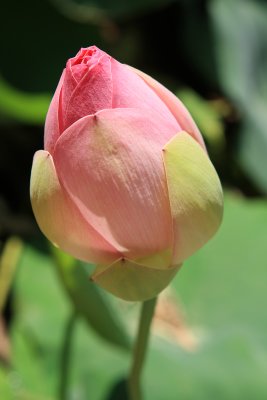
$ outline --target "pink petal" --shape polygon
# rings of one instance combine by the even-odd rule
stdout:
[[[37,151],[34,157],[31,178],[31,198],[33,210],[37,221],[40,228],[47,238],[68,253],[79,259],[91,262],[112,262],[122,255],[104,239],[82,216],[60,184],[54,165],[52,156],[46,151]]]
[[[88,116],[76,122],[62,135],[57,144],[55,152],[55,163],[61,182],[86,219],[105,239],[126,256],[134,260],[156,253],[171,247],[172,243],[172,226],[162,154],[161,148],[175,134],[175,130],[168,130],[168,125],[162,117],[155,121],[154,114],[150,118],[150,113],[132,109],[114,109],[101,111],[94,116]]]
[[[63,120],[64,124],[64,130],[79,119],[87,115],[93,114],[102,109],[112,108],[112,88],[113,90],[112,82],[110,60],[108,56],[104,55],[99,59],[98,63],[92,66],[78,83],[74,89],[73,88],[72,79],[76,79],[72,75],[71,69],[66,73],[66,77],[70,82],[70,88],[68,88],[68,80],[64,84],[64,89],[63,93],[66,92],[66,94],[62,99],[62,110],[64,110]]]
[[[167,122],[173,126],[176,125],[176,130],[177,132],[181,130],[181,126],[177,122],[168,108],[155,92],[133,71],[128,68],[128,66],[122,64],[113,59],[111,59],[113,86],[113,108],[138,108],[143,110],[147,109],[155,112],[156,115],[160,115],[165,118]]]
[[[59,114],[59,110],[60,96],[62,87],[65,77],[65,69],[62,74],[56,90],[53,97],[48,110],[45,123],[44,144],[44,148],[52,154],[54,149],[55,144],[61,133],[60,127]]]
[[[188,133],[205,149],[206,149],[203,138],[190,114],[186,108],[180,100],[171,92],[161,84],[157,81],[148,75],[139,70],[132,67],[128,66],[129,69],[133,71],[145,81],[149,87],[153,89],[153,90],[166,105],[170,111],[176,119],[182,130],[184,130]]]

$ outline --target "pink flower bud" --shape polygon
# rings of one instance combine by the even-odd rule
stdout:
[[[207,155],[202,137],[186,108],[175,96],[159,83],[143,73],[120,63],[96,47],[82,48],[75,58],[68,60],[47,114],[45,129],[45,150],[38,151],[34,157],[31,181],[31,195],[33,210],[40,228],[49,239],[65,251],[80,259],[98,264],[92,279],[114,294],[127,300],[143,300],[154,296],[166,286],[178,270],[183,261],[208,241],[219,227],[222,215],[223,203],[220,181]]]

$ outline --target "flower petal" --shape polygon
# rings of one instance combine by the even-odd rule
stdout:
[[[159,97],[136,73],[126,66],[111,58],[111,62],[113,85],[113,108],[140,108],[145,114],[145,109],[147,109],[154,112],[156,116],[161,115],[170,126],[174,128],[176,132],[181,131],[182,129],[166,105]]]
[[[59,137],[61,133],[60,127],[61,123],[60,122],[61,116],[59,115],[61,90],[65,77],[65,69],[62,74],[56,90],[50,104],[46,118],[45,124],[44,143],[44,147],[49,153],[53,154],[53,149],[54,151],[55,144]]]
[[[89,116],[78,121],[69,128],[59,140],[55,152],[55,164],[62,184],[87,220],[110,243],[127,257],[133,259],[149,256],[172,247],[172,226],[165,174],[162,156],[162,146],[176,133],[167,129],[163,118],[156,121],[150,116],[148,111],[144,114],[142,110],[128,109],[102,110],[94,116]]]
[[[160,293],[170,282],[176,274],[181,266],[174,266],[166,270],[153,269],[128,259],[120,259],[108,266],[97,266],[97,267],[91,279],[100,286],[114,295],[128,301],[144,301],[154,297]]]
[[[180,100],[174,94],[161,84],[157,81],[148,75],[139,70],[129,66],[128,67],[144,80],[150,88],[152,88],[159,97],[166,105],[176,119],[182,130],[186,131],[188,133],[205,149],[205,145],[201,134],[190,114],[186,108]]]
[[[163,153],[172,215],[174,226],[174,257],[172,262],[175,264],[183,261],[206,243],[216,232],[221,222],[223,210],[223,197],[221,185],[216,172],[206,153],[194,139],[184,131],[172,139],[164,148]]]
[[[141,264],[145,266],[157,269],[166,269],[170,267],[172,260],[172,250],[170,247],[169,249],[159,252],[147,257],[148,256],[134,260],[139,264]]]
[[[113,91],[112,81],[110,61],[110,57],[104,54],[97,63],[93,65],[78,83],[70,95],[67,93],[69,88],[64,85],[64,89],[66,92],[66,100],[64,103],[64,95],[63,98],[62,107],[64,111],[63,122],[64,120],[64,130],[68,128],[72,124],[79,119],[87,115],[93,114],[103,109],[112,108],[112,89]],[[71,75],[71,70],[67,72]]]
[[[33,211],[40,228],[47,238],[63,250],[69,253],[79,259],[92,262],[112,262],[121,254],[112,246],[84,220],[80,213],[72,203],[68,196],[61,187],[53,162],[52,156],[46,151],[37,151],[34,157],[31,178],[31,184],[30,188]]]

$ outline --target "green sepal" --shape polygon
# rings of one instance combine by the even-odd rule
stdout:
[[[106,266],[102,265],[97,266],[91,279],[100,286],[118,297],[128,301],[144,301],[154,297],[160,293],[170,282],[176,274],[181,265],[172,266],[163,270],[149,267],[138,263],[128,259],[123,258],[116,261],[110,265]]]

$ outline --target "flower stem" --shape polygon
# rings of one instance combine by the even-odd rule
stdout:
[[[77,318],[77,315],[75,311],[73,311],[68,320],[66,325],[65,332],[65,336],[63,342],[61,353],[60,364],[60,375],[59,398],[61,400],[66,400],[68,395],[68,385],[70,369],[70,365],[71,353],[73,338],[74,329]]]
[[[128,384],[129,400],[142,400],[141,388],[140,381],[142,369],[144,363],[146,352],[149,336],[150,327],[153,316],[156,303],[157,297],[153,298],[153,299],[143,302],[142,307],[138,331],[137,339],[135,345],[133,356],[133,361],[128,380]]]

